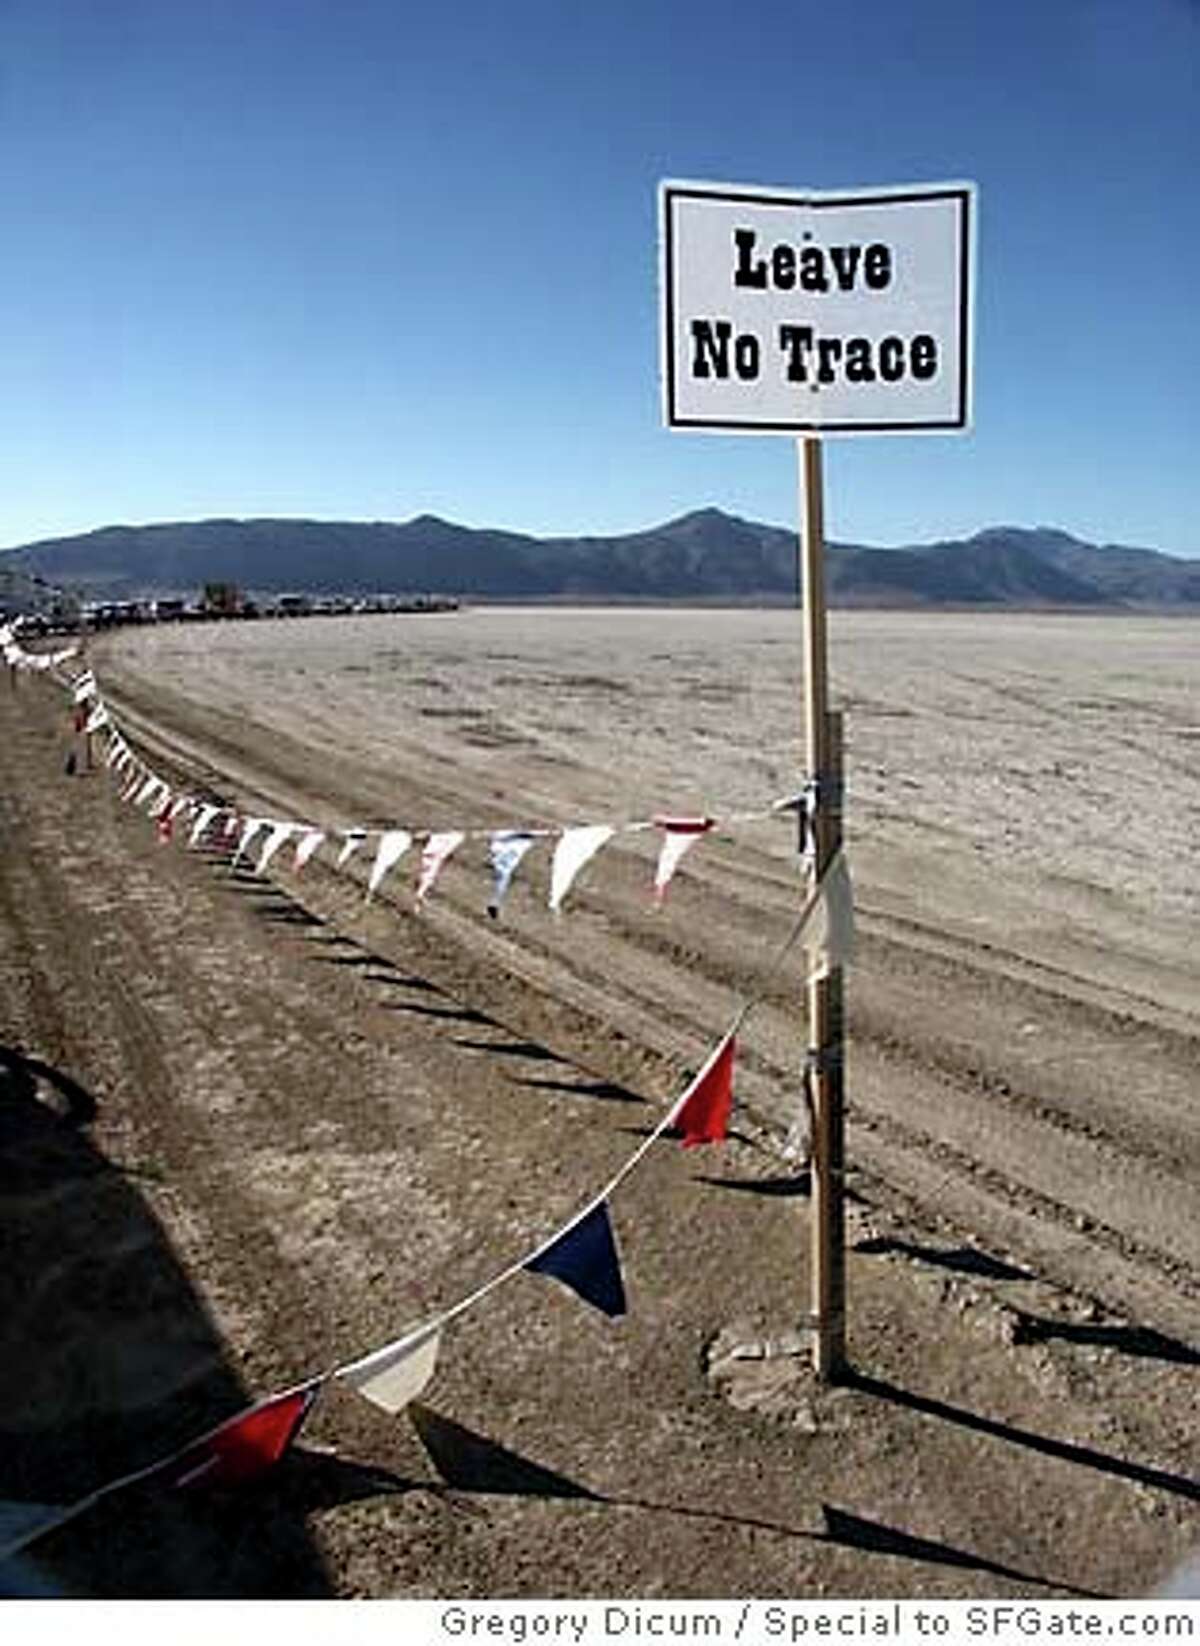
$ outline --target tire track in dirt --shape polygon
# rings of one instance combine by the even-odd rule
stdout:
[[[1189,1016],[1005,949],[872,908],[868,889],[852,998],[850,1146],[863,1180],[885,1196],[890,1185],[931,1220],[997,1245],[1052,1279],[1171,1332],[1193,1330],[1191,1299],[1200,1294],[1198,1141],[1182,1107],[1198,1049]],[[679,918],[667,927],[645,915],[648,854],[609,847],[603,889],[577,892],[571,920],[583,943],[565,943],[545,916],[512,900],[499,929],[480,921],[477,903],[448,887],[439,894],[438,924],[463,953],[452,982],[467,998],[502,995],[509,1018],[564,1034],[559,1007],[571,1005],[593,1042],[634,1042],[650,1060],[694,1067],[739,996],[764,987],[764,966],[786,930],[797,882],[781,861],[710,842],[701,868],[683,874],[670,894]],[[381,781],[348,762],[315,785],[295,746],[270,734],[209,742],[206,726],[216,712],[174,696],[154,703],[153,738],[164,755],[199,763],[240,793],[253,783],[255,804],[301,816],[348,815],[347,807],[378,799],[384,819],[402,815],[409,799],[428,805],[428,750],[403,783]],[[740,1090],[769,1137],[795,1137],[799,1036],[794,979],[790,988],[771,982],[757,1011]],[[469,779],[440,763],[436,800],[460,817],[480,800]],[[546,798],[512,790],[504,801],[513,810]],[[680,939],[691,917],[703,921],[703,942]],[[399,740],[388,752],[404,764]]]
[[[203,1154],[187,1101],[215,1064],[218,1079],[232,1086],[237,1076],[213,1038],[192,982],[183,991],[174,991],[173,951],[190,936],[187,909],[176,896],[161,863],[131,854],[119,900],[119,921],[111,889],[89,874],[89,855],[57,833],[47,835],[36,816],[21,816],[20,834],[27,847],[22,908],[36,911],[37,931],[28,944],[30,975],[44,979],[43,996],[32,1017],[41,1034],[57,999],[78,1001],[69,1036],[45,1047],[44,1058],[98,1070],[103,1088],[122,1100],[102,1107],[100,1136],[107,1150],[134,1162],[147,1204],[170,1226],[181,1251],[216,1253],[215,1273],[250,1235],[236,1205],[226,1202],[210,1217],[211,1202],[220,1200],[220,1186],[199,1162]],[[101,833],[90,843],[102,852],[118,834],[145,827],[116,808],[107,817],[89,808],[89,820]],[[201,1193],[187,1206],[174,1194],[169,1182],[193,1166]],[[247,1302],[212,1300],[227,1337],[232,1319],[245,1324]],[[109,1107],[123,1117],[123,1135],[115,1138],[104,1123]],[[63,785],[64,830],[69,824],[75,794]],[[31,757],[46,760],[45,744],[31,747]],[[6,911],[10,930],[17,920],[12,908]],[[237,1285],[229,1284],[227,1297],[239,1296]],[[203,1379],[204,1363],[194,1373]]]
[[[64,775],[62,719],[33,686],[4,708],[5,783],[0,791],[0,1064],[0,1198],[5,1256],[0,1299],[0,1497],[64,1503],[166,1455],[250,1398],[188,1259],[193,1210],[171,1188],[162,1104],[174,1071],[153,1011],[127,983],[114,915],[125,899],[94,867],[127,821],[99,791],[98,774]],[[32,1565],[50,1590],[89,1596],[268,1592],[284,1583],[297,1595],[330,1592],[321,1562],[294,1507],[283,1504],[251,1540],[219,1543],[184,1504],[142,1503],[123,1496],[37,1545]]]

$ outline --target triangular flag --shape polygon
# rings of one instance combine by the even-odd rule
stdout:
[[[297,826],[289,822],[275,822],[265,843],[257,867],[257,873],[261,875],[265,873],[273,857],[280,848],[291,836]]]
[[[82,703],[89,697],[95,695],[97,689],[94,673],[88,669],[73,682],[73,698],[76,703]]]
[[[549,908],[556,913],[580,870],[615,833],[615,829],[608,825],[585,825],[564,830],[555,848],[552,866]]]
[[[336,860],[335,868],[343,868],[355,851],[359,849],[365,840],[367,831],[359,829],[341,831],[345,841]]]
[[[831,971],[846,965],[852,956],[854,939],[853,889],[843,851],[839,850],[827,867],[821,881],[820,895],[803,939],[810,966],[809,980],[813,981],[828,977]]]
[[[278,1462],[297,1435],[316,1400],[323,1381],[319,1379],[258,1403],[188,1446],[145,1476],[144,1480],[176,1488],[204,1485],[222,1488],[250,1481]]]
[[[220,808],[210,803],[203,803],[200,808],[192,828],[189,845],[195,847],[209,825],[216,816]]]
[[[369,879],[366,894],[368,900],[378,888],[387,872],[404,854],[412,844],[412,835],[406,829],[384,831],[381,835],[374,864]]]
[[[184,810],[194,804],[190,796],[181,795],[175,799],[170,808],[169,815],[172,821],[176,820]]]
[[[548,1246],[522,1265],[527,1271],[551,1275],[576,1292],[578,1296],[610,1317],[617,1317],[626,1314],[626,1300],[617,1250],[606,1202],[601,1201],[581,1218],[569,1226]]]
[[[347,1383],[367,1399],[391,1414],[397,1413],[423,1392],[433,1375],[440,1343],[440,1332],[435,1325],[420,1328],[334,1373],[336,1379]]]
[[[243,855],[261,830],[269,826],[270,819],[252,817],[245,820],[242,826],[239,842],[233,857],[231,866],[236,868]]]
[[[139,807],[156,792],[160,781],[157,777],[151,776],[143,779],[138,786],[138,790],[133,803]]]
[[[682,1144],[688,1147],[706,1143],[723,1141],[727,1134],[727,1127],[732,1105],[732,1081],[736,1041],[731,1030],[712,1052],[693,1081],[678,1101],[671,1118],[673,1123],[682,1133]]]
[[[493,894],[488,906],[488,912],[493,918],[497,916],[514,874],[525,854],[535,842],[537,837],[530,832],[509,830],[492,833],[488,857],[494,874]]]
[[[310,859],[326,838],[324,831],[310,827],[297,844],[294,856],[293,866],[296,871],[300,871]]]
[[[93,734],[109,722],[109,714],[103,703],[97,702],[82,728],[83,732],[87,735]]]
[[[416,897],[418,905],[424,901],[449,857],[465,838],[464,831],[453,830],[432,833],[428,838],[421,855]]]
[[[654,898],[661,903],[667,887],[684,855],[699,838],[714,827],[713,820],[708,818],[676,818],[658,817],[654,821],[664,834],[654,880]]]

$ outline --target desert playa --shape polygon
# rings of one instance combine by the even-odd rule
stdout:
[[[364,1352],[470,1291],[595,1193],[636,1146],[748,999],[755,1003],[739,1041],[732,1137],[718,1148],[655,1147],[613,1206],[630,1314],[615,1325],[548,1280],[524,1276],[451,1331],[421,1408],[394,1420],[334,1390],[274,1476],[247,1493],[111,1502],[42,1541],[35,1553],[44,1579],[71,1593],[452,1596],[1142,1595],[1200,1542],[1194,1409],[1200,1296],[1199,626],[1188,619],[835,612],[829,633],[833,695],[846,720],[846,843],[856,891],[857,951],[848,979],[849,1383],[818,1388],[803,1356],[771,1356],[809,1307],[803,977],[797,955],[778,956],[802,897],[793,816],[759,816],[802,782],[800,628],[794,611],[507,608],[379,618],[165,626],[95,639],[88,656],[127,738],[172,782],[259,815],[347,826],[480,831],[706,814],[718,820],[653,907],[654,832],[619,832],[583,872],[559,918],[548,913],[549,850],[532,848],[494,920],[483,843],[467,840],[418,914],[407,859],[367,904],[362,863],[339,873],[328,848],[297,875],[285,849],[262,878],[224,852],[161,843],[102,767],[65,776],[69,703],[53,682],[29,678],[0,693],[0,1221],[13,1261],[0,1281],[0,1499],[54,1504],[138,1466],[255,1398]]]

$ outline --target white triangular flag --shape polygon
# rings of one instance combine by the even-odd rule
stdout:
[[[325,833],[319,829],[309,828],[298,842],[295,850],[293,866],[296,871],[300,871],[311,858],[326,838]]]
[[[369,879],[366,894],[368,901],[378,888],[384,876],[404,854],[412,844],[412,835],[406,829],[384,831],[381,835],[374,864]]]
[[[654,898],[661,903],[667,887],[683,857],[702,835],[710,831],[714,822],[707,818],[656,818],[656,825],[664,831],[654,882]]]
[[[829,976],[830,972],[848,964],[852,956],[854,939],[853,889],[843,850],[839,850],[828,866],[822,879],[820,895],[803,939],[810,966],[809,981],[816,981]]]
[[[417,904],[423,903],[448,858],[466,837],[463,831],[452,830],[432,833],[429,837],[421,853],[419,878],[416,890]]]
[[[587,825],[565,829],[555,848],[552,865],[549,908],[556,913],[580,870],[615,833],[614,827],[607,825]]]
[[[134,799],[134,804],[140,807],[157,791],[160,780],[154,776],[149,776],[139,781],[137,794]]]
[[[257,873],[261,875],[265,873],[274,855],[296,830],[299,825],[289,822],[275,822],[265,843],[257,867]]]
[[[421,1328],[357,1361],[337,1370],[333,1375],[339,1380],[347,1383],[367,1399],[391,1414],[397,1413],[423,1393],[435,1370],[441,1331],[435,1326]]]
[[[344,843],[336,860],[335,867],[340,868],[344,867],[354,853],[359,849],[366,839],[366,831],[359,829],[342,830]]]
[[[76,703],[81,703],[96,693],[97,688],[94,673],[89,670],[77,677],[73,685],[73,698]]]
[[[174,800],[169,810],[169,818],[173,823],[183,811],[194,804],[192,797],[181,795]]]
[[[91,735],[109,722],[109,716],[107,709],[102,702],[97,702],[93,708],[83,728],[84,734]]]

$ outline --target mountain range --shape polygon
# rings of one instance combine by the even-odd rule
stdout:
[[[172,594],[196,597],[206,582],[230,582],[249,592],[437,594],[492,601],[763,603],[793,602],[797,591],[796,533],[705,508],[645,530],[625,535],[539,538],[506,531],[465,527],[427,514],[402,523],[327,522],[299,519],[213,519],[199,522],[107,527],[81,535],[40,541],[0,556],[0,589],[68,588],[86,600]],[[996,526],[964,539],[885,549],[831,542],[826,556],[828,601],[839,606],[912,607],[1127,608],[1200,612],[1200,563],[1144,548],[1090,544],[1056,529]]]

